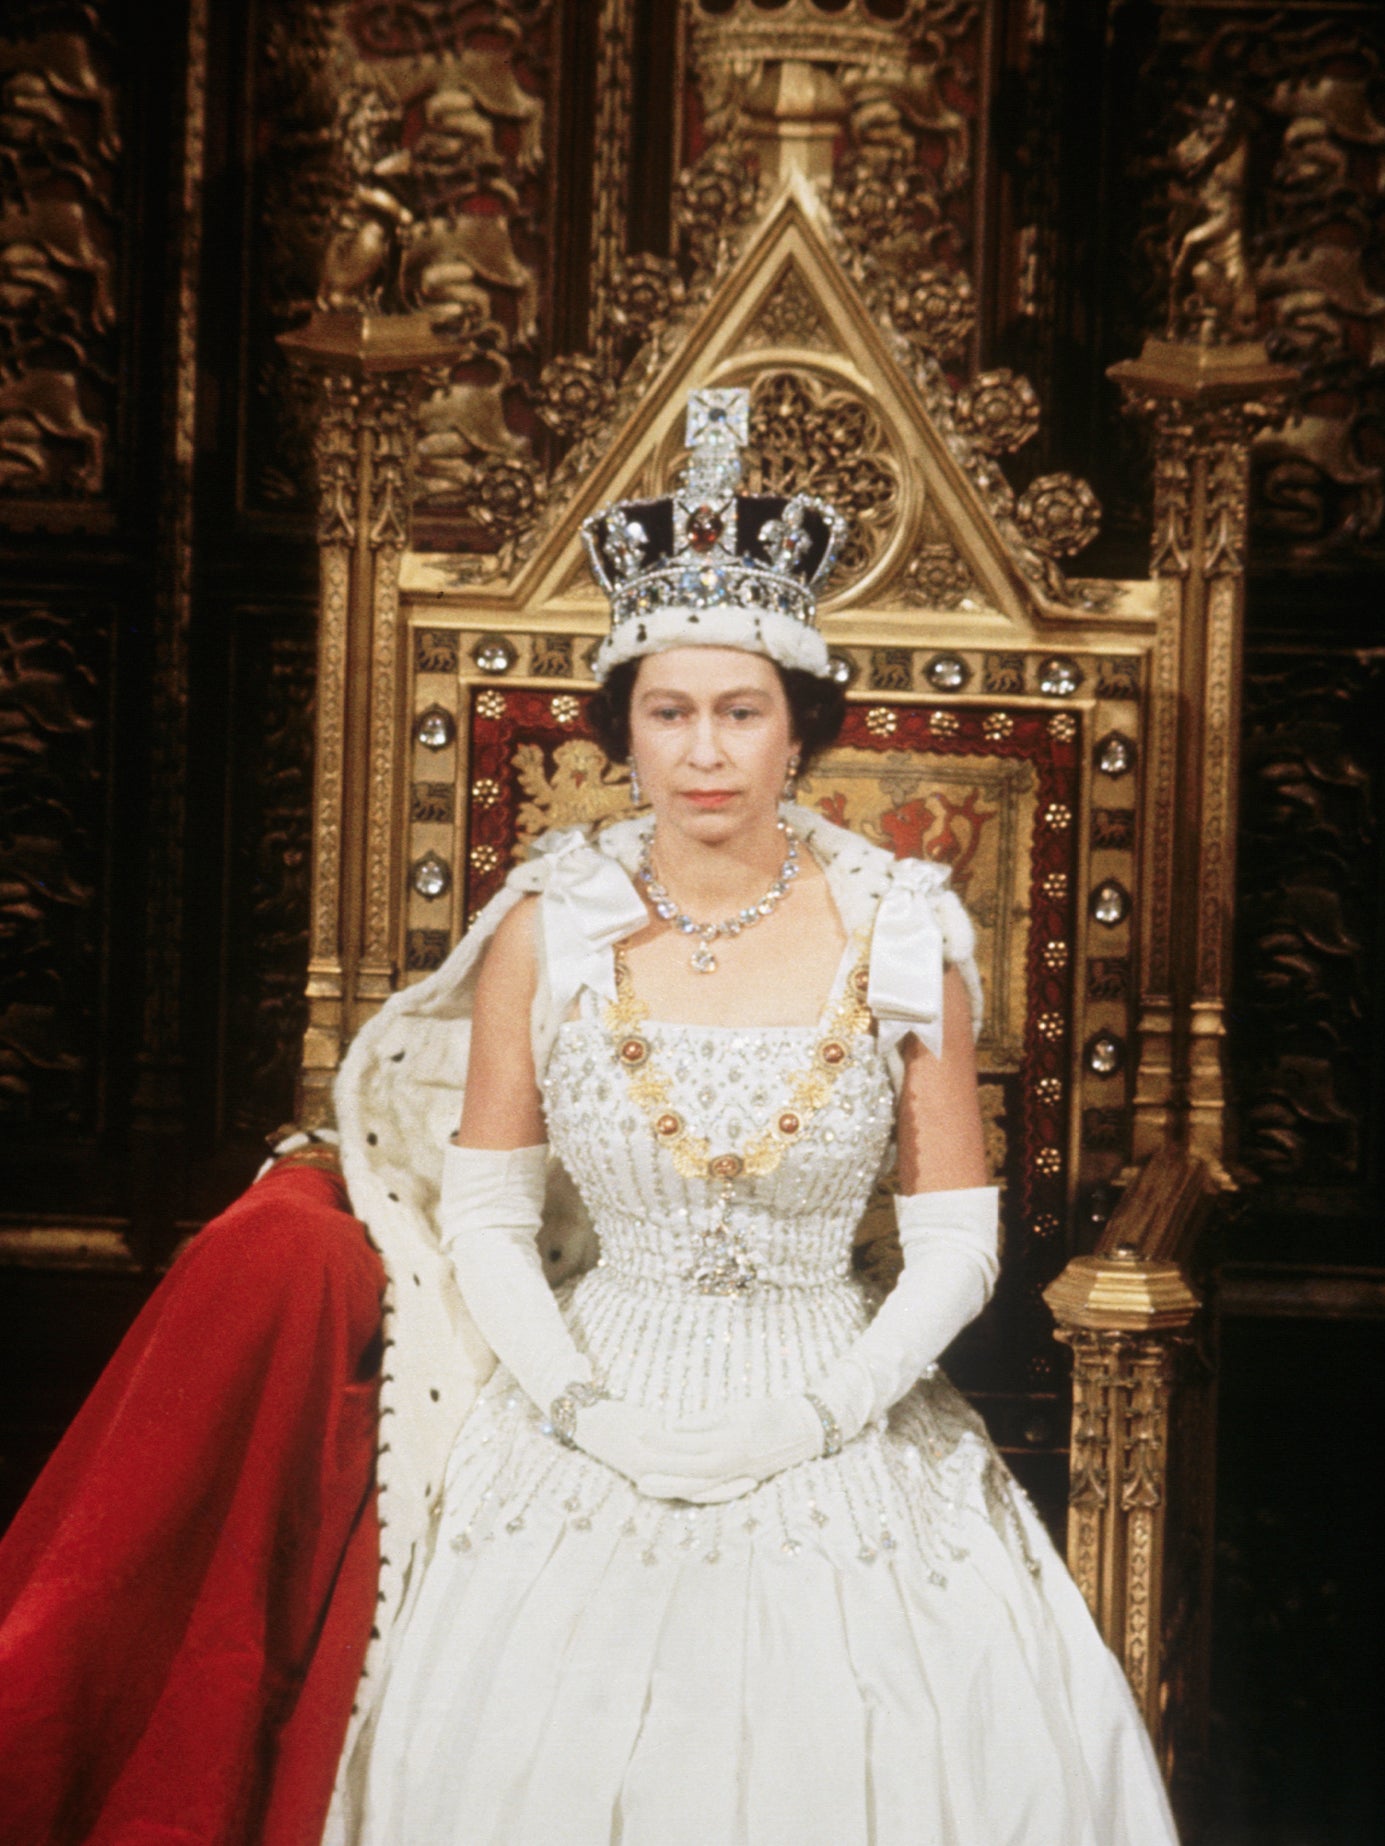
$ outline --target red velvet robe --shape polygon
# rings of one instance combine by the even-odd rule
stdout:
[[[22,1846],[306,1846],[319,1840],[375,1607],[378,1542],[373,1483],[381,1264],[349,1210],[341,1182],[319,1169],[277,1168],[192,1241],[139,1317],[0,1545],[0,1842]]]

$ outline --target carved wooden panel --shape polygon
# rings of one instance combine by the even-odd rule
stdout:
[[[1375,656],[1287,651],[1254,655],[1246,689],[1244,792],[1238,907],[1237,1055],[1242,1159],[1284,1206],[1317,1204],[1378,1210],[1382,1180],[1379,1126],[1385,1101],[1380,1058],[1382,836],[1379,809],[1385,769],[1385,660]]]
[[[255,47],[253,110],[245,131],[255,152],[251,209],[257,229],[247,278],[251,355],[241,426],[240,504],[255,515],[307,518],[312,504],[311,389],[285,365],[273,338],[313,307],[374,306],[390,311],[423,310],[464,335],[456,364],[424,404],[419,430],[417,505],[421,518],[442,515],[450,543],[493,550],[532,512],[541,486],[530,397],[540,364],[553,232],[552,113],[557,104],[562,0],[413,0],[353,9],[328,0],[294,0],[267,16]]]
[[[123,283],[124,143],[115,72],[116,50],[108,23],[115,8],[38,3],[7,8],[0,24],[0,523],[12,526],[90,525],[109,522],[125,312]]]
[[[1377,79],[1385,49],[1385,22],[1379,9],[1345,0],[1295,7],[1241,0],[1226,5],[1166,5],[1159,9],[1157,35],[1130,47],[1140,63],[1128,122],[1116,130],[1126,169],[1116,238],[1124,251],[1112,279],[1114,349],[1130,350],[1140,332],[1205,330],[1217,340],[1263,336],[1273,358],[1294,365],[1300,377],[1287,421],[1256,439],[1253,547],[1260,568],[1280,559],[1321,567],[1364,558],[1385,562],[1385,451],[1379,434],[1385,375],[1385,187],[1385,109]],[[1147,476],[1132,464],[1121,494],[1131,517]]]
[[[0,1117],[7,1139],[90,1129],[97,1123],[97,1081],[101,1031],[105,884],[109,673],[113,620],[108,608],[0,604]]]
[[[304,993],[308,948],[315,645],[308,616],[252,607],[239,613],[233,734],[236,748],[232,787],[224,1086],[226,1129],[259,1139],[291,1116],[306,1008]]]

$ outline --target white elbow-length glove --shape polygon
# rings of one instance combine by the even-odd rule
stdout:
[[[450,1143],[445,1147],[439,1219],[440,1244],[451,1261],[464,1301],[483,1337],[532,1401],[547,1415],[559,1398],[577,1398],[567,1437],[591,1455],[634,1481],[671,1474],[711,1486],[715,1472],[699,1439],[680,1435],[643,1407],[604,1397],[582,1404],[583,1389],[594,1385],[591,1361],[577,1349],[543,1271],[537,1244],[546,1187],[548,1150],[545,1144],[513,1150],[472,1149]]]
[[[904,1266],[897,1283],[869,1326],[803,1394],[758,1400],[679,1425],[680,1430],[701,1435],[711,1446],[698,1471],[719,1460],[720,1471],[709,1485],[701,1486],[691,1471],[682,1479],[660,1476],[639,1481],[644,1492],[695,1500],[729,1497],[739,1480],[762,1480],[788,1466],[836,1450],[896,1404],[988,1302],[998,1273],[998,1189],[987,1187],[912,1194],[895,1199]]]

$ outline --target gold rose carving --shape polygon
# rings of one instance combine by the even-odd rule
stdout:
[[[605,329],[608,337],[629,347],[638,347],[664,322],[684,298],[685,289],[675,263],[670,259],[643,253],[625,257],[616,267],[608,293],[608,317]]]
[[[890,314],[894,325],[924,351],[941,361],[954,357],[963,350],[975,325],[976,313],[975,299],[969,279],[963,274],[930,267],[895,290],[890,301]]]
[[[1073,556],[1092,542],[1099,532],[1101,511],[1098,501],[1087,483],[1069,474],[1056,473],[1039,477],[1030,486],[1016,505],[1016,519],[1020,529],[1035,549],[1049,557]]]
[[[1037,433],[1041,418],[1039,401],[1029,381],[1005,367],[977,375],[957,396],[956,417],[959,426],[989,455],[1017,452]]]
[[[909,560],[898,589],[907,602],[915,606],[939,610],[956,609],[969,600],[976,602],[984,600],[967,565],[948,541],[921,544]]]
[[[815,494],[834,503],[849,517],[850,535],[840,555],[836,587],[844,587],[867,570],[889,541],[900,498],[900,466],[876,409],[853,391],[801,368],[762,374],[752,387],[749,449],[750,477],[757,492]]]
[[[599,360],[587,355],[562,355],[549,362],[541,375],[534,407],[544,422],[563,438],[571,440],[591,435],[601,426],[614,405],[615,389],[606,366]]]

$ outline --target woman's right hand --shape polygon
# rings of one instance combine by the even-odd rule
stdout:
[[[650,1408],[616,1399],[602,1399],[578,1410],[573,1433],[576,1444],[595,1459],[616,1470],[653,1498],[682,1498],[676,1487],[688,1488],[704,1483],[720,1498],[733,1498],[755,1486],[755,1480],[724,1482],[724,1471],[700,1434],[674,1429]]]

